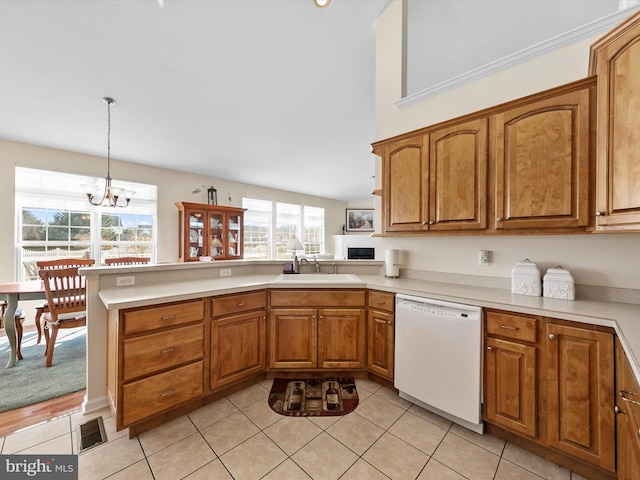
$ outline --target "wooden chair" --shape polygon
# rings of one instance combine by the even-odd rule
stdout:
[[[150,263],[150,257],[117,257],[115,258],[109,258],[105,259],[105,264],[108,266],[129,265],[146,264]]]
[[[15,326],[17,339],[16,354],[18,359],[20,360],[24,359],[21,353],[21,343],[23,335],[23,325],[25,318],[24,312],[22,308],[17,308],[14,315]],[[2,328],[5,314],[5,312],[8,306],[6,301],[2,300],[0,303],[0,328]]]
[[[36,264],[39,270],[46,269],[57,269],[73,267],[83,267],[92,266],[95,264],[95,260],[91,259],[65,258],[66,259],[61,259],[42,261],[38,261]],[[40,343],[42,335],[42,322],[41,318],[43,314],[48,311],[48,306],[46,302],[36,307],[35,323],[38,332],[37,343],[38,345]]]
[[[85,296],[86,286],[86,277],[79,275],[78,266],[69,268],[41,269],[39,274],[44,284],[48,307],[48,311],[43,314],[44,324],[44,333],[46,341],[46,367],[51,367],[55,343],[57,338],[58,330],[62,328],[71,328],[86,326],[86,300]]]

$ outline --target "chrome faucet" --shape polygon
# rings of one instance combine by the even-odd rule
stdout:
[[[309,261],[305,258],[301,258],[299,261],[299,266],[303,264],[304,263],[309,264]],[[296,273],[300,273],[298,272],[300,271],[296,272]]]

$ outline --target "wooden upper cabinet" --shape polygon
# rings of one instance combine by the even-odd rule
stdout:
[[[426,173],[428,169],[428,136],[422,135],[410,139],[386,145],[382,154],[383,158],[383,177],[385,184],[383,191],[384,230],[388,232],[405,231],[418,231],[427,230],[428,200],[428,179]]]
[[[430,196],[428,225],[430,230],[465,230],[486,228],[487,164],[488,148],[487,150],[488,121],[485,117],[454,126],[437,130],[430,134],[429,181]]]
[[[596,230],[640,230],[640,163],[638,159],[638,133],[640,129],[640,41],[640,13],[638,13],[591,46],[590,74],[597,76],[598,85],[597,104],[598,111],[597,124]]]
[[[387,144],[376,152],[383,157],[383,194],[384,232],[458,231],[486,229],[486,217],[488,137],[488,118],[480,118],[455,125],[441,128],[425,134]]]
[[[495,229],[585,229],[589,224],[590,147],[591,97],[595,81],[584,81],[570,90],[565,87],[532,98],[530,102],[518,105],[495,115],[495,152],[496,158]]]

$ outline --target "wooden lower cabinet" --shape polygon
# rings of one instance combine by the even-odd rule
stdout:
[[[329,369],[364,369],[366,360],[365,343],[365,291],[327,291],[280,290],[271,292],[271,307],[269,311],[269,369],[313,369],[318,368]]]
[[[537,393],[536,364],[536,347],[529,346],[509,341],[493,338],[487,338],[485,345],[487,350],[486,357],[486,413],[487,419],[508,429],[533,437],[537,437],[536,398]]]
[[[485,310],[485,391],[484,418],[491,432],[494,425],[503,431],[512,433],[533,445],[534,451],[583,475],[592,469],[593,478],[611,478],[616,470],[614,414],[614,333],[606,329],[516,313]]]
[[[538,434],[537,419],[537,397],[538,393],[537,364],[537,319],[533,317],[492,311],[487,311],[485,317],[485,387],[485,417],[491,422],[518,433],[537,438]]]
[[[631,366],[618,340],[616,346],[616,392],[616,408],[617,470],[619,480],[636,480],[640,478],[640,387],[634,376]]]
[[[547,387],[546,394],[547,443],[554,448],[610,471],[615,471],[614,387],[614,334],[553,323],[548,323],[546,327],[546,355],[547,359],[546,376]]]
[[[109,312],[108,318],[107,369],[107,390],[110,403],[116,415],[116,429],[121,430],[162,414],[182,404],[201,397],[203,393],[204,355],[204,333],[205,303],[203,299],[199,299],[156,306],[136,308]]]
[[[394,374],[394,329],[395,325],[394,308],[395,295],[390,293],[371,291],[368,294],[367,330],[367,367],[368,371],[392,381]]]
[[[317,368],[317,309],[305,308],[279,308],[270,310],[269,314],[270,332],[270,355],[269,368]]]
[[[210,377],[209,381],[211,390],[231,384],[266,370],[266,291],[259,291],[250,293],[215,297],[211,300],[211,306],[212,316],[210,336]]]

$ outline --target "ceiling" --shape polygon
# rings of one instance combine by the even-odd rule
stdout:
[[[106,157],[106,107],[101,98],[108,95],[118,102],[112,109],[112,157],[120,160],[345,201],[368,199],[374,187],[375,158],[369,145],[375,140],[374,70],[375,58],[375,20],[392,0],[333,0],[327,8],[318,9],[311,0],[0,0],[0,109],[0,138]],[[410,54],[419,59],[414,65],[440,66],[425,73],[440,73],[449,58],[476,58],[480,49],[502,57],[500,35],[486,33],[517,24],[511,36],[519,34],[527,41],[525,24],[538,34],[553,35],[552,27],[561,30],[611,10],[638,3],[638,0],[565,0],[557,2],[490,0],[409,0],[420,28],[410,28]],[[483,48],[467,49],[475,37],[484,39]],[[445,37],[438,25],[457,31]],[[469,62],[459,66],[463,72],[475,66]],[[430,82],[428,78],[417,83],[418,90]],[[540,21],[522,21],[535,13]],[[112,169],[114,180],[123,173]],[[418,49],[430,45],[429,52]]]
[[[101,97],[110,96],[118,102],[112,107],[111,156],[115,159],[346,201],[368,198],[374,186],[375,159],[369,145],[374,139],[374,62],[375,20],[391,0],[335,0],[325,9],[317,9],[311,0],[166,0],[112,1],[4,0],[0,2],[1,95],[0,138],[106,157],[107,108]],[[118,179],[117,169],[111,169],[114,179]]]

